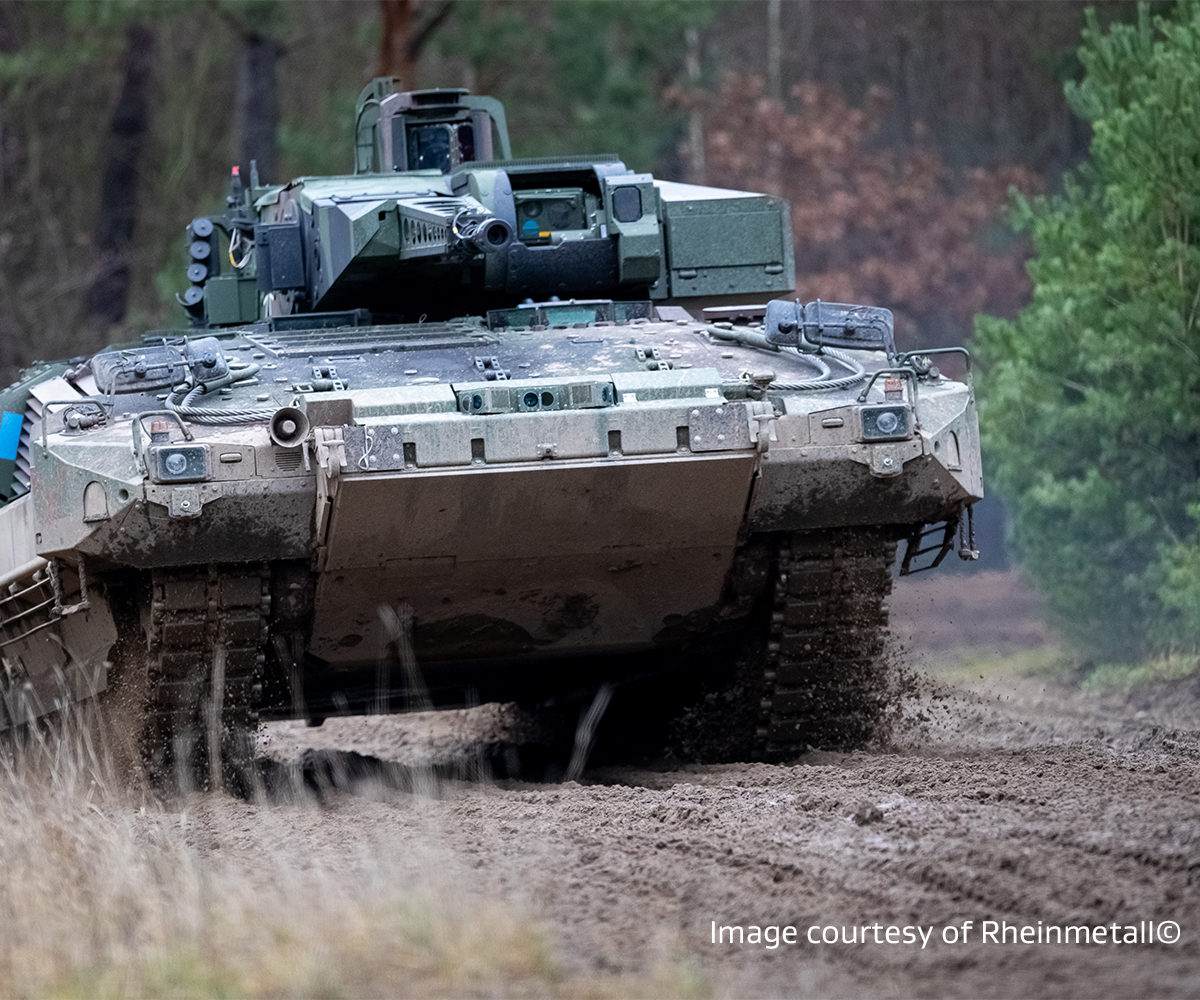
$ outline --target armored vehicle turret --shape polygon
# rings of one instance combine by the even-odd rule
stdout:
[[[868,739],[881,708],[878,659],[898,541],[905,541],[904,574],[956,551],[970,558],[969,506],[983,494],[972,387],[939,374],[933,352],[897,353],[887,309],[796,299],[787,204],[764,195],[673,183],[630,171],[615,157],[512,158],[502,105],[458,90],[399,92],[377,79],[358,100],[354,174],[265,185],[233,175],[226,216],[190,222],[186,328],[157,331],[89,357],[36,366],[0,395],[0,657],[0,728],[25,725],[74,701],[122,689],[141,706],[141,743],[151,772],[195,782],[249,781],[257,721],[512,701],[542,713],[591,705],[593,722],[611,696],[610,737],[650,732],[673,716],[680,752],[729,757],[775,757]],[[703,306],[707,300],[751,294],[768,304]]]
[[[229,328],[284,316],[363,310],[390,323],[453,319],[530,300],[585,298],[664,301],[703,296],[784,293],[795,283],[792,244],[785,202],[755,194],[666,182],[630,170],[615,156],[512,160],[503,107],[495,100],[453,89],[389,94],[389,81],[376,81],[359,96],[355,175],[301,178],[282,186],[261,187],[254,170],[247,189],[234,177],[227,218],[192,223],[190,288],[183,298],[196,326]],[[232,268],[219,268],[227,240]]]

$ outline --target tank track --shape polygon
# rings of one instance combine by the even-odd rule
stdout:
[[[247,792],[252,781],[258,715],[256,705],[261,695],[270,608],[269,566],[264,564],[247,566],[207,566],[153,571],[150,609],[147,716],[143,736],[143,757],[152,780],[161,785],[174,783],[180,790],[224,787],[239,794]]]
[[[881,660],[883,631],[889,619],[886,599],[892,588],[891,568],[898,547],[894,538],[881,529],[840,529],[787,535],[780,544],[761,690],[761,713],[755,736],[755,755],[768,761],[792,756],[809,746],[830,749],[846,749],[862,745],[874,734],[888,699],[886,676]]]

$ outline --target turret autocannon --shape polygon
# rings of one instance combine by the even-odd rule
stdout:
[[[786,204],[763,195],[660,181],[609,156],[512,159],[503,106],[493,98],[471,96],[462,90],[392,92],[393,81],[377,79],[358,99],[354,175],[300,179],[281,186],[261,186],[254,171],[245,189],[235,174],[225,219],[195,219],[189,230],[191,287],[181,300],[198,326],[230,326],[289,314],[361,309],[389,319],[439,318],[551,298],[675,299],[786,291],[793,285],[794,269]],[[233,268],[219,271],[221,243]]]

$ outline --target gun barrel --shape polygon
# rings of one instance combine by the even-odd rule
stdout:
[[[440,256],[474,256],[480,253],[497,253],[507,249],[513,238],[513,230],[507,222],[493,214],[473,198],[423,197],[397,200],[397,208],[401,221],[400,258]]]
[[[495,253],[505,251],[511,243],[514,235],[511,226],[505,221],[488,212],[475,212],[465,209],[455,217],[451,230],[461,243],[484,253]]]

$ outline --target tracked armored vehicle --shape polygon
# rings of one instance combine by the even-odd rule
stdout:
[[[136,703],[150,770],[205,781],[246,780],[258,721],[517,700],[535,712],[607,699],[629,734],[678,713],[677,735],[698,754],[771,757],[865,740],[879,711],[876,667],[898,541],[906,541],[903,573],[973,547],[964,527],[983,486],[971,385],[939,375],[932,352],[898,354],[887,309],[796,300],[787,205],[764,195],[670,183],[628,170],[616,157],[513,159],[499,102],[453,90],[400,92],[378,79],[359,98],[354,173],[268,186],[232,177],[227,215],[188,226],[190,288],[179,298],[191,323],[80,359],[36,366],[0,395],[0,728],[19,727],[75,701],[120,690]],[[748,294],[770,301],[764,306],[708,305]]]

